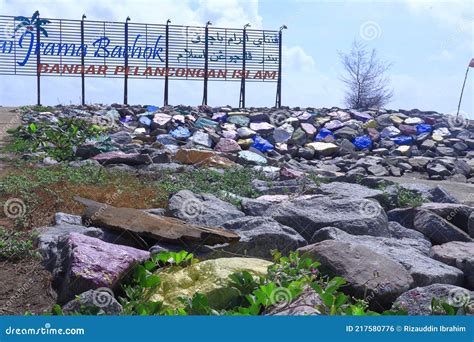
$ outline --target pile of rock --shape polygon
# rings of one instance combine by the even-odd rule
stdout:
[[[56,226],[39,229],[38,242],[46,267],[53,273],[60,303],[65,303],[80,294],[79,298],[65,306],[72,310],[79,299],[87,303],[94,294],[99,295],[104,288],[115,290],[133,266],[157,252],[187,250],[209,260],[172,274],[167,274],[163,282],[171,285],[158,288],[151,296],[172,306],[180,295],[193,295],[194,288],[216,294],[215,306],[220,309],[233,295],[224,288],[229,274],[239,270],[251,270],[261,275],[269,264],[272,250],[279,250],[284,254],[296,250],[306,253],[321,263],[320,269],[325,273],[344,277],[349,282],[344,291],[358,298],[366,298],[371,308],[377,310],[401,307],[413,314],[428,314],[431,297],[441,297],[454,306],[469,304],[474,288],[474,207],[456,203],[444,203],[450,196],[429,197],[437,202],[425,203],[415,208],[387,207],[386,196],[382,191],[355,184],[340,182],[312,186],[310,193],[302,194],[296,190],[297,180],[265,182],[256,180],[252,186],[263,195],[256,198],[242,198],[239,208],[210,194],[196,194],[185,189],[171,196],[167,209],[139,210],[113,207],[79,198],[86,208],[82,217],[64,214],[56,214]],[[318,302],[314,292],[307,291],[293,305],[278,312],[270,311],[266,314],[319,314],[307,304]],[[103,311],[115,313],[117,303],[110,299],[111,306]]]
[[[346,110],[337,108],[275,109],[264,108],[234,109],[230,107],[212,107],[206,106],[192,107],[180,106],[159,108],[152,106],[60,106],[52,113],[26,113],[23,118],[25,124],[37,121],[46,121],[53,125],[59,117],[79,117],[109,128],[114,133],[110,135],[112,144],[105,153],[99,146],[105,139],[97,139],[77,147],[76,156],[102,164],[124,169],[138,169],[148,171],[179,168],[189,164],[218,167],[229,167],[237,164],[278,167],[281,174],[289,178],[298,178],[301,174],[309,171],[321,174],[332,174],[345,173],[350,175],[399,176],[411,172],[425,173],[432,179],[452,178],[461,182],[474,182],[474,121],[461,117],[417,110]],[[54,163],[49,157],[45,162]]]

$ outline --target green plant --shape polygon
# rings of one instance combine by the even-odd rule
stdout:
[[[469,306],[468,300],[462,305],[458,306],[454,306],[443,300],[438,299],[434,297],[431,302],[431,310],[433,315],[447,315],[451,316],[456,315],[460,315],[473,314],[472,310]]]
[[[36,255],[34,250],[33,245],[34,234],[28,231],[20,231],[8,230],[4,228],[0,227],[0,259],[19,260]]]
[[[417,207],[422,205],[425,201],[422,195],[419,194],[399,186],[397,186],[397,205],[400,207]]]

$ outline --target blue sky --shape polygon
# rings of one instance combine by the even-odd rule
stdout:
[[[240,28],[248,22],[255,28],[276,29],[285,23],[289,28],[284,31],[283,82],[283,104],[291,106],[307,106],[322,107],[343,106],[344,87],[340,79],[342,71],[338,53],[348,51],[354,38],[365,42],[369,48],[376,48],[381,58],[394,63],[389,73],[395,96],[387,108],[434,110],[447,113],[455,112],[466,67],[474,54],[474,1],[418,1],[414,0],[384,1],[217,0],[184,1],[170,0],[40,1],[0,0],[0,15],[28,15],[38,8],[43,16],[77,19],[84,13],[92,20],[123,21],[128,14],[134,22],[163,23],[169,18],[176,24],[201,25],[210,20],[217,26]],[[0,76],[0,105],[31,104],[35,102],[35,77]],[[43,104],[79,103],[80,79],[60,78],[48,78],[43,81]],[[111,79],[87,79],[87,102],[113,103],[121,101],[123,81]],[[130,80],[129,103],[162,104],[163,82],[159,80]],[[175,81],[170,84],[170,103],[175,104],[201,104],[202,86],[201,82]],[[239,83],[211,82],[209,86],[209,105],[238,105]],[[247,106],[270,106],[274,104],[275,84],[253,83],[247,87]],[[461,110],[474,119],[474,68],[470,70]]]

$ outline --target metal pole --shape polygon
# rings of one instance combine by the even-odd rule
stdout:
[[[85,65],[85,55],[84,57],[85,52],[84,27],[84,20],[86,16],[87,15],[83,14],[81,22],[81,50],[82,48],[81,57],[81,66],[82,70],[81,75],[81,102],[84,107],[85,104],[85,69],[84,71]]]
[[[469,68],[470,70],[470,66],[468,66],[466,71],[464,80],[462,88],[458,105],[456,119],[458,118],[461,104],[463,93],[464,89],[468,74]]]
[[[287,25],[284,25],[280,27],[279,36],[279,57],[278,76],[277,85],[276,100],[275,107],[280,109],[281,105],[281,88],[282,74],[281,76],[282,68],[282,31],[283,29],[287,29]]]
[[[207,97],[208,91],[207,93],[208,81],[208,26],[212,24],[209,20],[206,24],[205,31],[205,47],[204,56],[205,58],[204,73],[205,71],[204,78],[203,101],[202,102],[203,105],[207,105]]]
[[[168,19],[166,25],[166,36],[165,49],[166,47],[165,56],[165,75],[164,96],[164,106],[168,106],[168,93],[169,95],[168,89],[169,79],[168,75],[169,61],[169,24],[172,21]]]
[[[245,108],[245,89],[246,69],[246,36],[247,38],[246,32],[246,28],[251,26],[249,25],[251,24],[247,24],[244,26],[243,33],[243,50],[242,75],[240,92],[239,107],[241,108]]]
[[[128,21],[130,20],[130,16],[126,18],[125,27],[125,50],[124,54],[125,58],[125,66],[124,85],[124,104],[127,105],[128,103]]]
[[[37,23],[36,28],[36,36],[37,44],[35,47],[35,51],[37,55],[36,61],[37,63],[37,106],[41,106],[41,94],[40,67],[41,62],[40,53],[41,49],[39,48],[40,46],[40,27]],[[37,22],[40,18],[38,12]]]

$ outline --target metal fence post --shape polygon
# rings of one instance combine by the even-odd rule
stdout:
[[[168,93],[169,77],[168,73],[169,74],[168,70],[169,66],[169,23],[171,23],[171,19],[168,19],[166,25],[166,36],[165,49],[166,47],[165,56],[165,75],[164,96],[164,106],[168,106],[168,99],[169,91]]]
[[[84,20],[86,16],[87,15],[83,14],[81,22],[81,50],[82,48],[81,57],[81,86],[81,103],[84,107],[85,103],[85,53],[85,49],[84,28]]]
[[[40,52],[40,26],[38,23],[36,26],[36,33],[37,45],[35,45],[39,48],[35,48],[35,51],[37,55],[36,61],[37,63],[37,105],[41,107],[41,83],[40,76],[41,72],[40,67],[41,63]],[[38,13],[37,22],[40,20],[39,11]]]
[[[128,21],[130,21],[130,17],[126,17],[125,28],[125,50],[124,54],[125,60],[125,66],[124,85],[124,104],[127,105],[128,103]]]
[[[281,90],[282,74],[281,76],[282,68],[282,31],[283,29],[287,29],[287,25],[284,25],[280,27],[279,34],[279,57],[278,76],[277,87],[276,98],[275,107],[280,109],[281,105]]]
[[[242,71],[242,75],[240,92],[239,105],[240,108],[245,108],[245,91],[246,71],[246,39],[247,37],[246,32],[246,28],[251,26],[249,25],[251,24],[246,24],[243,29],[243,50]]]
[[[204,71],[205,72],[204,77],[203,102],[202,100],[202,105],[207,105],[208,89],[208,26],[213,24],[209,20],[206,24],[205,31],[205,47],[204,56],[205,60]]]

